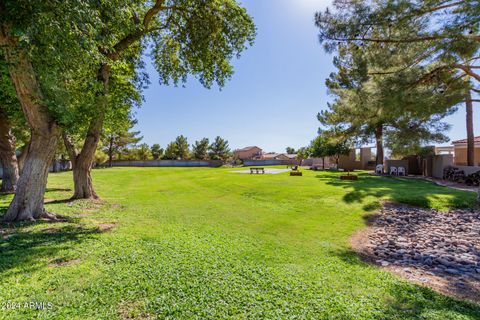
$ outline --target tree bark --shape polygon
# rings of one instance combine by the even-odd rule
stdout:
[[[24,145],[20,154],[17,158],[18,166],[20,175],[22,174],[25,161],[28,154],[28,152],[30,144],[30,139],[27,143],[27,144]]]
[[[5,193],[11,193],[15,192],[16,186],[19,176],[19,172],[17,159],[16,154],[16,143],[15,138],[11,132],[11,125],[8,120],[5,114],[0,111],[0,166],[3,168],[2,181],[0,189],[0,192]]]
[[[467,166],[474,166],[475,164],[474,154],[475,146],[475,142],[473,122],[473,106],[470,89],[467,94],[466,101],[466,117],[467,139]]]
[[[25,50],[19,47],[16,39],[11,35],[9,26],[0,25],[0,41],[14,86],[24,114],[32,130],[31,141],[22,174],[18,181],[15,195],[4,217],[4,221],[34,220],[46,216],[51,217],[44,211],[44,197],[49,167],[54,157],[60,133],[58,125],[48,112],[43,93],[39,84],[28,54]]]
[[[109,161],[109,167],[112,167],[113,165],[113,150],[114,136],[112,135],[109,140],[109,147],[108,151]]]
[[[379,124],[375,129],[376,150],[376,165],[383,165],[384,159],[383,139],[383,124]]]
[[[71,199],[97,199],[99,198],[94,189],[91,175],[91,171],[96,150],[101,137],[101,133],[103,125],[106,109],[108,106],[108,85],[110,77],[110,68],[106,63],[100,67],[98,74],[98,81],[102,83],[103,89],[99,94],[98,99],[98,113],[91,121],[89,127],[82,149],[76,156],[74,162],[72,159],[74,187],[74,194]]]

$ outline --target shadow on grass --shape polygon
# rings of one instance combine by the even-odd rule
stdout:
[[[422,319],[425,314],[433,313],[431,311],[442,311],[446,313],[453,310],[461,315],[475,319],[480,319],[480,305],[469,301],[461,300],[436,293],[433,289],[412,283],[405,281],[388,282],[385,285],[389,287],[390,297],[385,300],[390,307],[384,315],[386,319],[394,318],[409,319]],[[345,249],[332,251],[331,253],[347,263],[359,267],[366,267],[368,261],[371,261],[371,257],[360,254],[352,250]],[[458,282],[454,279],[448,282],[449,291],[459,297],[471,299],[478,292],[476,288],[466,283],[466,286],[458,286]]]
[[[95,226],[90,227],[80,226],[78,218],[62,217],[61,221],[56,221],[40,220],[33,222],[0,223],[0,273],[4,273],[12,270],[16,273],[24,273],[44,267],[45,259],[50,258],[55,258],[57,252],[76,246],[102,232]],[[4,215],[7,210],[12,195],[0,195],[0,217]],[[49,203],[62,203],[69,202],[70,198],[63,200],[56,200]]]
[[[73,190],[70,188],[46,188],[46,193],[51,192],[69,192]]]
[[[55,257],[56,253],[78,245],[91,238],[96,234],[102,233],[97,227],[91,227],[87,228],[71,223],[76,220],[71,220],[66,224],[40,220],[35,222],[22,222],[11,224],[0,224],[0,272],[3,273],[13,269],[18,273],[22,274],[28,272],[44,267],[42,260],[46,258],[51,258]]]
[[[373,197],[378,200],[383,199],[389,199],[393,201],[423,207],[430,207],[435,206],[436,199],[439,203],[443,203],[449,207],[463,208],[475,206],[475,194],[471,192],[465,192],[444,187],[439,186],[427,181],[409,179],[394,177],[388,177],[372,176],[367,173],[354,173],[359,176],[359,180],[355,181],[339,180],[339,174],[325,172],[315,177],[329,185],[340,187],[347,191],[342,200],[349,204],[355,203],[364,204],[363,209],[367,211],[372,211],[378,209],[380,205],[379,202],[366,201],[366,198]]]

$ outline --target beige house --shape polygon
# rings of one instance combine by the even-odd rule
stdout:
[[[461,140],[454,141],[452,142],[454,149],[454,165],[462,166],[466,166],[467,164],[467,139],[463,139]],[[476,166],[480,165],[480,136],[476,136],[474,142],[475,140],[474,157],[474,163]]]
[[[262,156],[262,149],[256,146],[250,146],[244,148],[235,150],[234,153],[234,159],[237,160],[237,159],[244,160],[260,159]]]
[[[263,160],[289,160],[289,158],[283,154],[275,153],[264,153],[261,158]]]
[[[261,158],[263,160],[296,160],[297,156],[296,154],[278,153],[264,153]]]

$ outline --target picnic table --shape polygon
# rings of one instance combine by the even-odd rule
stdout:
[[[298,169],[298,165],[287,165],[287,169],[289,169],[289,168],[293,170],[293,171],[297,171]]]
[[[264,168],[250,168],[250,174],[256,173],[257,174],[261,173],[264,174],[265,172]]]

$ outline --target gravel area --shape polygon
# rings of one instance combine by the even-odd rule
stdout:
[[[384,205],[378,215],[373,218],[371,227],[364,233],[355,237],[354,247],[367,258],[371,261],[406,277],[411,280],[424,284],[444,293],[480,302],[480,211],[468,209],[445,212],[440,212],[434,209],[424,209],[390,203]]]

